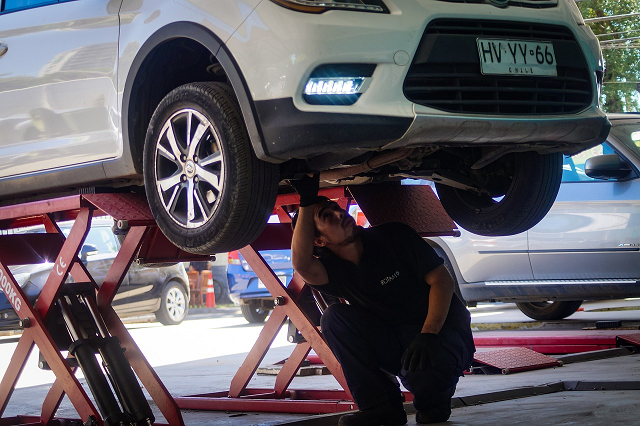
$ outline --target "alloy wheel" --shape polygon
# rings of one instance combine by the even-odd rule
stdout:
[[[185,315],[186,305],[186,299],[183,292],[176,288],[177,287],[173,287],[167,292],[165,301],[168,314],[171,319],[177,322],[181,321]]]
[[[155,145],[156,154],[155,158],[156,190],[165,210],[174,222],[185,228],[198,228],[208,221],[214,213],[224,189],[224,175],[225,171],[220,138],[215,128],[204,115],[193,109],[188,108],[177,111],[165,122]]]

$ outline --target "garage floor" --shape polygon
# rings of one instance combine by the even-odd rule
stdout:
[[[461,425],[525,425],[538,426],[546,424],[569,425],[640,424],[640,412],[637,405],[640,400],[640,390],[619,390],[561,391],[537,396],[528,388],[562,382],[633,382],[635,389],[640,389],[640,354],[633,354],[614,358],[569,364],[561,367],[517,373],[508,375],[471,375],[462,377],[453,401],[459,404],[461,399],[507,390],[506,397],[515,397],[514,390],[524,391],[529,396],[497,402],[454,408],[450,421],[444,424]],[[235,372],[238,354],[223,360],[218,358],[213,366],[210,359],[155,368],[174,396],[224,389]],[[209,412],[184,410],[183,414],[186,425],[262,425],[293,424],[313,426],[336,425],[339,415],[316,416],[285,414]],[[42,400],[49,386],[44,385],[17,389],[11,401],[20,401],[19,407],[10,403],[4,416],[20,414],[39,414],[38,402]],[[291,389],[336,389],[337,383],[332,376],[295,377]],[[76,418],[77,414],[66,399],[59,412],[60,417]],[[274,378],[267,376],[257,376],[252,382],[253,387],[269,386]],[[291,350],[287,348],[275,348],[273,356],[286,356]],[[415,424],[415,415],[409,415],[409,424]],[[158,420],[162,420],[161,414],[154,405]]]
[[[504,375],[499,374],[491,375],[474,374],[461,378],[454,400],[454,408],[450,421],[443,424],[460,425],[525,425],[538,426],[550,424],[557,425],[606,425],[620,423],[640,425],[640,413],[637,402],[640,398],[640,353],[591,361],[569,363],[564,366]],[[177,362],[156,366],[155,370],[174,397],[194,394],[228,390],[232,378],[247,353],[237,354]],[[308,415],[256,413],[249,412],[235,413],[182,410],[186,425],[272,425],[281,424],[313,426],[336,425],[339,415],[312,416]],[[39,384],[16,389],[3,417],[21,415],[39,415],[42,401],[51,384]],[[338,389],[338,384],[332,376],[295,377],[290,389]],[[268,365],[291,355],[291,345],[271,348],[262,365]],[[251,380],[250,388],[273,387],[274,377],[258,375]],[[61,418],[77,418],[76,412],[66,398],[57,414]],[[492,336],[499,332],[485,323],[487,331],[475,330],[474,335]],[[579,391],[561,390],[575,388],[575,382],[590,382],[589,390]],[[638,333],[640,322],[627,323],[636,330],[626,332]],[[167,329],[159,326],[155,329],[165,335],[174,329]],[[157,407],[153,406],[158,421],[164,421]],[[631,385],[627,390],[619,390],[622,382]],[[415,416],[409,414],[409,425],[415,424]],[[228,330],[236,335],[244,327]],[[501,398],[491,398],[497,392],[502,392]],[[556,334],[565,334],[565,330],[556,330]],[[483,401],[503,399],[498,402]],[[35,358],[28,363],[35,364]]]

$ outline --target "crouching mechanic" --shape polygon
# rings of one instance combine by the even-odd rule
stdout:
[[[400,223],[390,223],[366,229],[357,226],[351,216],[334,202],[318,195],[318,181],[317,176],[290,182],[300,195],[300,208],[293,221],[292,258],[294,268],[306,282],[321,291],[347,300],[349,304],[333,304],[322,314],[321,325],[323,335],[342,367],[347,383],[360,411],[340,417],[339,425],[403,425],[408,421],[396,375],[413,395],[417,423],[434,423],[446,421],[451,413],[451,399],[463,370],[469,367],[475,350],[470,327],[470,314],[453,291],[454,283],[441,258],[412,228]]]

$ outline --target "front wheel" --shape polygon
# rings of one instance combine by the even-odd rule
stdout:
[[[239,109],[228,86],[218,83],[188,83],[175,89],[162,100],[153,115],[146,135],[144,153],[144,178],[146,192],[150,207],[157,224],[170,241],[183,250],[199,254],[209,254],[226,252],[246,246],[258,236],[266,224],[275,202],[279,177],[279,166],[258,160],[254,153]]]
[[[487,190],[484,194],[436,183],[437,192],[443,207],[449,215],[457,224],[475,234],[487,236],[496,236],[513,235],[526,231],[535,225],[546,215],[556,198],[562,178],[562,154],[556,153],[542,155],[535,152],[520,152],[506,155],[488,166],[474,173],[475,179],[483,183]]]
[[[164,325],[176,325],[181,323],[186,318],[188,311],[188,300],[187,293],[184,287],[178,283],[170,283],[163,289],[160,307],[155,313],[157,320]]]
[[[581,299],[577,301],[561,301],[527,302],[516,303],[516,305],[524,314],[533,319],[538,320],[558,320],[563,319],[573,314],[579,309],[583,302]]]

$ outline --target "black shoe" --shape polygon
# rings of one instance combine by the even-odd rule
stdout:
[[[430,407],[425,410],[418,410],[416,413],[416,422],[420,424],[426,424],[439,423],[444,422],[448,420],[451,414],[451,407],[441,406],[443,407]]]
[[[407,417],[401,402],[393,404],[384,404],[368,410],[363,410],[350,414],[346,414],[340,417],[338,425],[341,426],[399,426],[407,424]]]

